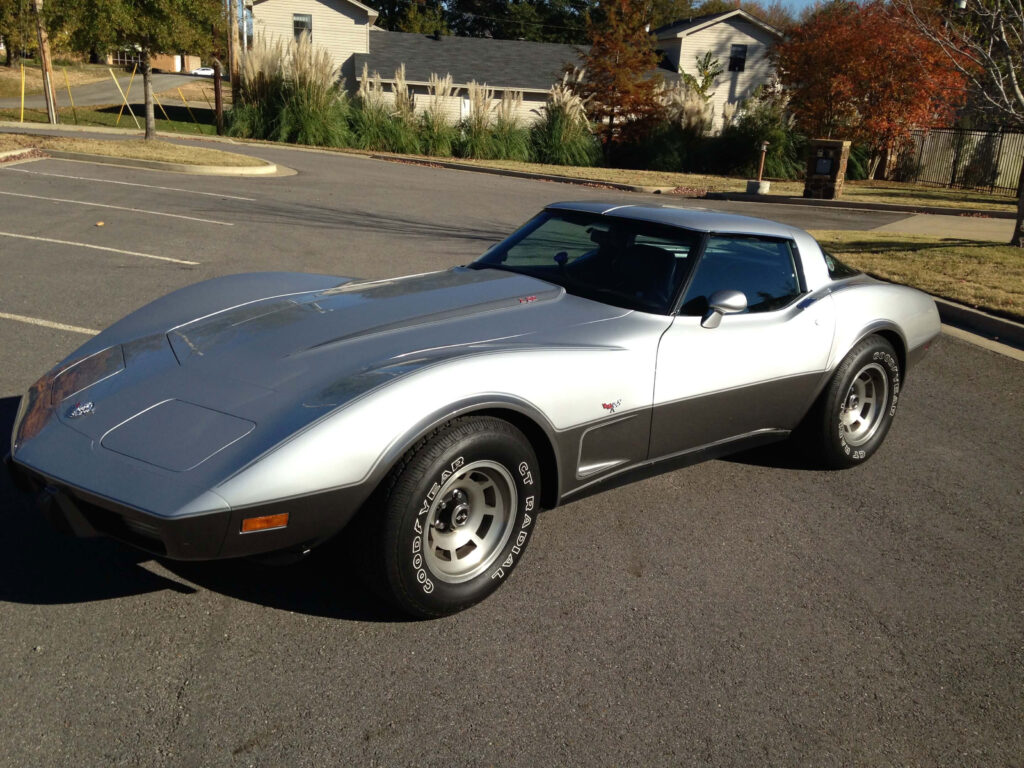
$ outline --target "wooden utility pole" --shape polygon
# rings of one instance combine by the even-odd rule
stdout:
[[[215,115],[216,128],[218,135],[223,135],[225,131],[224,120],[222,85],[222,73],[221,75],[222,64],[217,58],[213,58],[214,72]]]
[[[228,0],[229,6],[229,24],[228,45],[229,55],[229,70],[232,94],[232,104],[238,103],[240,84],[239,57],[238,22],[237,11],[235,0]]]
[[[38,42],[44,90],[44,95],[47,107],[47,111],[50,124],[59,124],[59,117],[56,102],[52,67],[48,37],[43,20],[43,0],[34,0],[34,7],[36,15]]]

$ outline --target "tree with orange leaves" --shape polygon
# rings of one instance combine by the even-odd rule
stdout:
[[[873,148],[873,169],[884,152],[896,150],[909,139],[911,130],[948,124],[965,95],[965,79],[939,47],[900,18],[900,11],[880,0],[862,6],[842,0],[824,6],[791,31],[789,38],[777,46],[774,52],[782,83],[790,94],[790,108],[800,129],[813,137],[848,138]]]
[[[584,78],[577,83],[576,90],[585,100],[589,117],[594,122],[607,159],[611,157],[615,144],[641,141],[664,116],[664,108],[658,96],[661,76],[653,73],[658,62],[651,35],[647,29],[647,8],[641,0],[599,0],[595,15],[601,22],[588,21],[589,49],[583,56]]]

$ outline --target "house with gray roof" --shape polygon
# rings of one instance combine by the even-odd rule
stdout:
[[[492,89],[495,104],[508,93],[522,96],[517,115],[527,123],[538,118],[551,86],[559,82],[566,70],[580,65],[581,47],[560,44],[394,32],[375,27],[378,12],[357,0],[253,0],[254,33],[289,41],[304,34],[331,53],[349,90],[355,92],[365,78],[379,84],[386,99],[393,97],[397,72],[404,66],[404,78],[418,111],[427,104],[430,76],[452,76],[453,94],[445,99],[443,109],[453,121],[469,115],[468,86],[472,81]],[[719,129],[726,104],[740,101],[775,74],[766,51],[780,33],[742,10],[712,16],[678,21],[655,30],[664,61],[659,73],[670,83],[686,72],[695,74],[694,57],[708,50],[728,64],[728,71],[721,76],[712,100]]]
[[[522,103],[516,112],[526,122],[536,119],[552,85],[561,80],[565,69],[579,64],[579,50],[576,46],[523,41],[431,35],[386,31],[374,25],[378,15],[374,9],[355,0],[253,0],[254,32],[286,41],[307,33],[316,45],[325,47],[332,55],[350,92],[357,90],[366,72],[369,78],[377,74],[386,94],[393,90],[396,72],[404,65],[405,78],[418,109],[426,102],[430,76],[451,74],[455,94],[446,100],[445,111],[455,121],[465,116],[469,108],[467,87],[470,82],[485,84],[494,91],[494,101],[498,103],[507,92],[521,93]]]

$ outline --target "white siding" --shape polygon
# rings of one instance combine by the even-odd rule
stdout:
[[[680,63],[680,55],[682,40],[674,35],[672,36],[658,39],[656,47],[664,52],[666,58],[676,71],[680,71],[679,67]]]
[[[527,127],[541,118],[541,109],[546,101],[546,94],[524,94],[523,102],[516,114],[522,126]],[[453,124],[459,122],[465,115],[464,100],[466,96],[465,87],[458,87],[455,95],[447,99],[443,107],[443,112]],[[421,114],[431,105],[431,99],[425,86],[409,86],[413,93],[415,113]],[[386,104],[393,104],[392,83],[384,80],[385,91],[383,98]],[[501,101],[501,91],[496,91],[496,97],[491,103],[495,114]]]
[[[744,20],[733,18],[710,26],[683,38],[680,57],[682,72],[697,76],[696,60],[709,51],[716,57],[724,70],[716,80],[711,101],[714,116],[713,131],[718,132],[722,127],[723,109],[727,103],[736,105],[749,97],[758,86],[769,82],[775,77],[775,70],[769,57],[770,48],[776,39],[763,29]],[[731,47],[735,44],[747,44],[747,54],[744,72],[728,72]]]
[[[346,81],[351,84],[355,77],[353,54],[369,52],[369,20],[367,12],[343,0],[264,0],[253,4],[254,34],[264,34],[270,39],[277,38],[287,42],[294,40],[293,14],[306,14],[312,17],[312,40],[315,45],[324,47],[330,52]]]

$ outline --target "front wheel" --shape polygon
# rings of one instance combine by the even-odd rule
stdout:
[[[535,452],[526,437],[510,423],[491,417],[468,417],[446,424],[410,451],[392,473],[384,487],[379,533],[383,591],[402,611],[422,619],[461,611],[495,591],[518,563],[529,540],[540,501],[540,479]]]
[[[881,336],[869,336],[857,344],[842,361],[808,418],[807,428],[809,447],[815,449],[826,466],[837,469],[853,467],[870,458],[884,440],[896,411],[901,384],[899,364],[893,346]]]

